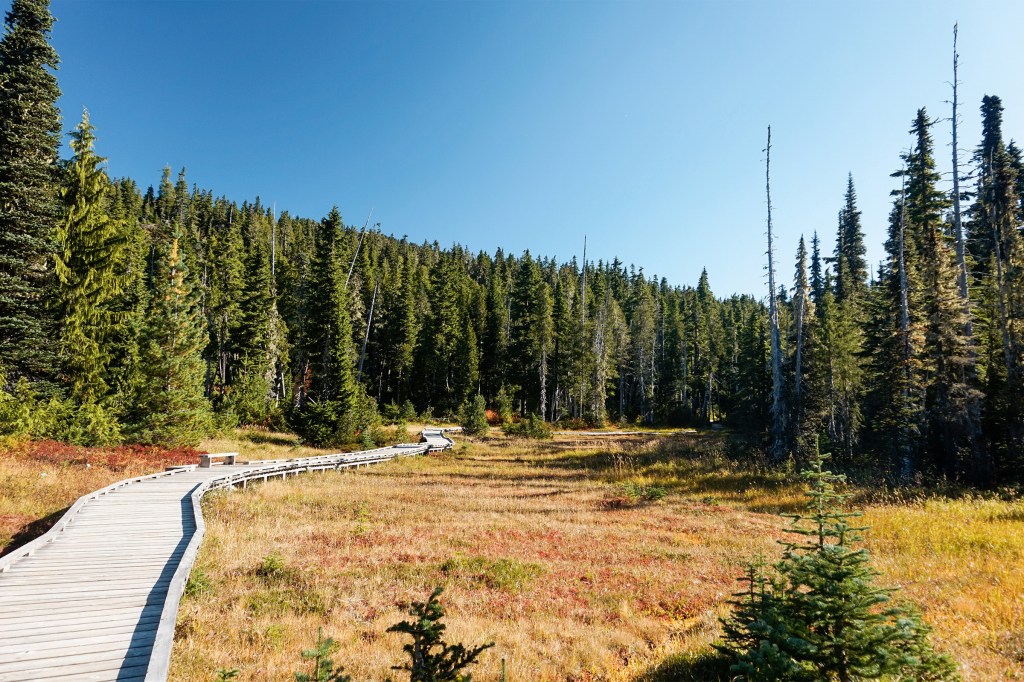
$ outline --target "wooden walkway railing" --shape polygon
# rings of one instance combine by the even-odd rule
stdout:
[[[206,491],[314,471],[358,467],[451,447],[452,443],[440,429],[423,430],[423,442],[352,453],[286,460],[275,460],[200,468],[193,465],[124,481],[79,498],[49,532],[0,559],[0,682],[32,680],[166,680],[178,606],[205,531],[200,502]]]

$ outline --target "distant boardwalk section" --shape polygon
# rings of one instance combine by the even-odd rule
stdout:
[[[453,444],[440,428],[423,431],[423,442],[354,453],[228,465],[218,463],[235,457],[208,457],[209,467],[178,467],[167,472],[121,482],[80,498],[50,532],[0,559],[0,682],[39,680],[166,680],[178,605],[205,529],[198,502],[206,491],[314,471],[364,466],[400,457],[447,449]]]

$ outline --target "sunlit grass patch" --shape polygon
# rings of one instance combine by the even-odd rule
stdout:
[[[459,442],[453,452],[403,460],[361,471],[315,474],[213,496],[204,502],[209,527],[199,563],[213,589],[183,602],[172,679],[199,679],[220,665],[239,666],[247,679],[286,679],[320,627],[343,644],[336,657],[356,679],[382,682],[401,659],[401,640],[385,630],[403,617],[408,605],[442,584],[452,641],[496,641],[472,676],[482,682],[497,681],[502,656],[508,660],[509,680],[707,680],[717,664],[707,657],[742,565],[757,553],[777,557],[786,522],[775,514],[803,506],[803,485],[793,476],[730,461],[719,435],[557,437],[547,442],[513,441],[493,432]],[[868,504],[866,540],[883,585],[904,586],[901,596],[917,601],[935,630],[935,644],[963,661],[967,680],[1018,679],[1021,675],[1023,574],[1020,525],[1024,512],[1019,502],[918,497],[899,504]],[[610,510],[605,500],[625,487],[664,489],[662,499]],[[255,573],[273,555],[291,577],[269,580]],[[859,500],[880,499],[855,488]]]
[[[451,581],[457,581],[470,586],[481,585],[492,588],[516,592],[521,591],[543,572],[542,566],[537,563],[504,558],[491,560],[481,557],[467,557],[459,555],[442,562],[439,568],[441,573]]]

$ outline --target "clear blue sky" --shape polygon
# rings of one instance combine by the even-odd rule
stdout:
[[[293,214],[319,218],[337,203],[347,222],[361,225],[371,207],[385,232],[492,252],[498,247],[567,259],[579,253],[587,233],[590,257],[629,261],[676,284],[694,284],[704,266],[717,295],[744,292],[764,296],[764,153],[766,126],[773,126],[773,199],[781,280],[790,283],[797,238],[818,230],[829,253],[848,171],[855,176],[872,261],[878,263],[898,157],[918,106],[948,120],[952,25],[960,21],[962,147],[969,152],[978,143],[980,98],[988,92],[1003,97],[1005,134],[1024,138],[1023,42],[1024,3],[1018,2],[373,2],[101,2],[54,0],[54,43],[63,61],[59,72],[65,128],[71,129],[88,106],[112,174],[156,185],[163,166],[187,167],[189,181],[239,200],[257,196]],[[941,169],[949,172],[948,124],[934,127]]]

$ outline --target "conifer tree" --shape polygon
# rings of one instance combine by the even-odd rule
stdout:
[[[820,304],[824,288],[824,281],[822,271],[822,262],[820,250],[820,242],[816,230],[812,237],[812,247],[810,265],[810,280],[811,298],[815,305]]]
[[[997,96],[985,96],[981,106],[983,138],[973,157],[978,169],[977,193],[968,223],[969,245],[975,260],[974,275],[979,285],[974,290],[978,306],[977,328],[988,398],[986,424],[991,433],[989,440],[999,457],[1001,470],[1012,470],[1019,466],[1024,445],[1024,369],[1021,364],[1024,345],[1020,328],[1024,313],[1024,267],[1024,243],[1018,227],[1021,217],[1020,164],[1002,140],[1002,102]]]
[[[641,272],[633,283],[633,308],[629,326],[630,353],[632,366],[630,369],[635,385],[633,393],[637,401],[636,414],[647,423],[653,422],[654,415],[653,402],[657,387],[655,370],[657,333],[656,328],[656,304],[650,288],[644,280]]]
[[[892,175],[901,179],[901,188],[892,192],[895,199],[889,222],[889,236],[885,246],[888,258],[882,269],[870,310],[868,354],[871,359],[872,387],[870,421],[874,424],[876,451],[888,458],[895,477],[904,480],[910,479],[920,468],[921,436],[925,433],[923,353],[924,341],[924,323],[921,316],[923,289],[921,282],[919,242],[908,221],[907,200],[907,154],[903,154],[904,167]]]
[[[721,320],[719,316],[718,302],[714,297],[710,287],[707,271],[703,269],[698,283],[693,310],[694,318],[693,389],[694,412],[704,421],[709,422],[715,419],[717,415],[715,407],[716,383],[719,365],[719,356],[722,345]]]
[[[142,332],[141,347],[141,377],[128,415],[134,437],[140,442],[157,444],[196,445],[211,429],[209,404],[204,395],[204,364],[200,355],[205,342],[203,318],[200,313],[194,283],[182,258],[177,236],[172,236],[171,241],[160,249],[154,283],[155,287]]]
[[[287,367],[287,330],[277,308],[267,245],[261,240],[254,240],[245,259],[245,288],[240,301],[241,318],[238,330],[238,346],[244,368],[243,376],[256,390],[251,396],[251,406],[246,416],[248,421],[257,421],[263,417],[285,388],[279,385],[278,377]]]
[[[810,297],[810,287],[807,270],[807,249],[802,235],[798,245],[794,278],[793,313],[794,322],[793,329],[793,364],[791,400],[792,420],[791,429],[795,440],[799,447],[804,424],[807,387],[807,370],[806,353],[808,332],[814,316],[814,304]]]
[[[852,526],[849,521],[860,514],[842,510],[849,496],[836,490],[844,479],[823,468],[824,457],[817,456],[803,476],[809,482],[807,512],[788,516],[792,521],[789,531],[800,538],[786,542],[782,560],[769,572],[761,561],[753,563],[743,581],[747,587],[735,599],[736,612],[725,624],[726,643],[720,648],[735,659],[731,670],[745,680],[823,680],[841,682],[876,679],[960,680],[954,662],[933,650],[928,641],[929,628],[911,606],[891,604],[893,591],[873,584],[879,573],[870,567],[868,551],[856,547],[865,528]]]
[[[65,209],[65,216],[57,232],[57,251],[55,260],[60,310],[60,357],[72,397],[79,402],[94,402],[104,397],[107,390],[105,375],[111,354],[110,341],[123,317],[113,309],[127,282],[123,253],[127,242],[124,221],[112,218],[107,211],[107,197],[111,187],[102,165],[104,159],[93,152],[95,136],[86,111],[82,119],[72,136],[71,146],[75,155],[66,170],[61,195]]]
[[[839,214],[839,221],[836,250],[833,261],[836,267],[835,274],[836,299],[840,304],[849,299],[861,300],[865,293],[868,275],[863,231],[860,218],[861,213],[857,207],[853,178],[850,173],[844,200],[844,205]]]
[[[4,21],[4,35],[0,43],[0,364],[12,386],[22,376],[32,381],[52,378],[56,364],[52,350],[53,317],[46,305],[46,295],[52,268],[52,234],[58,222],[59,208],[57,164],[61,118],[56,105],[60,93],[54,71],[58,65],[57,53],[48,42],[53,23],[48,0],[13,0]]]
[[[856,299],[849,299],[841,303],[833,293],[829,273],[826,272],[824,292],[812,330],[809,346],[809,371],[812,376],[808,393],[808,412],[815,423],[813,442],[817,443],[817,433],[824,433],[837,450],[845,464],[853,464],[854,448],[858,441],[862,422],[861,407],[861,391],[863,372],[860,356],[863,343],[862,332],[852,311]]]
[[[918,113],[911,131],[915,138],[915,146],[907,158],[907,177],[906,200],[907,222],[920,250],[923,291],[921,315],[925,325],[925,366],[928,376],[925,407],[927,411],[929,446],[937,465],[949,476],[961,476],[969,467],[978,484],[986,485],[990,482],[991,468],[980,432],[980,393],[967,382],[973,373],[966,370],[974,361],[965,335],[966,323],[965,312],[958,295],[955,256],[942,214],[949,206],[948,197],[936,187],[940,177],[936,170],[932,150],[933,145],[929,129],[932,123],[922,108]]]
[[[356,361],[350,313],[351,297],[345,285],[345,271],[340,251],[345,229],[336,206],[322,222],[316,248],[316,254],[311,269],[311,290],[316,292],[321,304],[313,307],[310,314],[307,355],[310,364],[308,386],[304,386],[292,422],[307,442],[320,445],[338,444],[354,437],[358,424],[360,402],[354,374]]]

